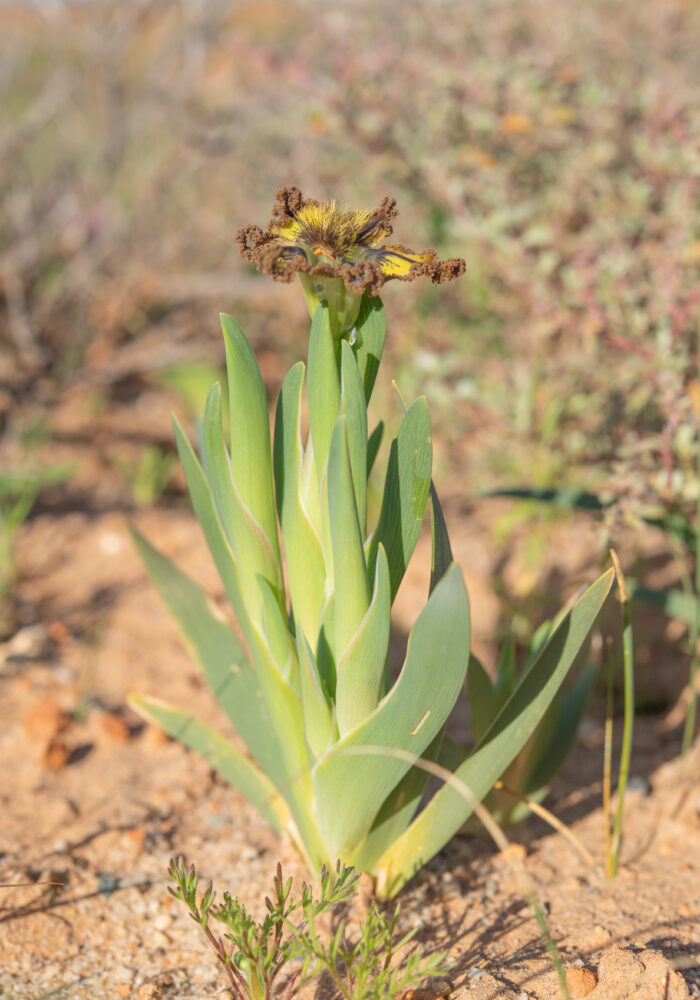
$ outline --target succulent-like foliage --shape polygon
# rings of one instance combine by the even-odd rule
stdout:
[[[334,335],[328,305],[322,301],[313,314],[307,364],[294,364],[281,386],[272,438],[262,377],[248,341],[233,319],[222,316],[229,377],[230,435],[224,440],[220,387],[212,387],[204,415],[199,459],[176,421],[177,442],[192,501],[244,639],[211,613],[205,594],[140,535],[134,537],[148,570],[206,678],[246,746],[247,754],[197,718],[154,697],[133,696],[131,704],[199,753],[242,792],[275,829],[287,828],[313,872],[340,858],[374,875],[379,896],[392,896],[458,830],[470,813],[470,805],[449,788],[442,788],[417,816],[427,778],[409,759],[451,760],[455,755],[443,729],[467,678],[470,640],[469,602],[460,570],[453,561],[446,527],[431,478],[432,448],[430,418],[424,397],[409,406],[390,446],[380,513],[371,531],[367,523],[367,481],[382,431],[368,431],[367,411],[385,340],[384,312],[378,298],[366,294],[350,337]],[[462,753],[457,774],[483,798],[526,743],[558,691],[607,594],[611,577],[606,573],[563,617],[516,684],[471,756]],[[430,506],[433,530],[432,569],[429,598],[410,632],[404,664],[394,680],[387,661],[391,608]],[[305,378],[309,431],[302,436],[302,408]]]

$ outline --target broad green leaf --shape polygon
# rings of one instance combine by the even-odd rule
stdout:
[[[262,606],[260,618],[262,638],[272,659],[281,673],[296,691],[298,687],[298,668],[295,643],[291,633],[287,616],[280,608],[277,596],[267,580],[258,576]]]
[[[361,752],[363,747],[397,748],[420,756],[436,737],[453,707],[463,685],[469,653],[469,605],[460,569],[454,564],[435,589],[413,627],[409,636],[406,658],[399,678],[371,716],[337,742],[312,771],[319,826],[329,854],[349,859],[367,834],[380,806],[410,768],[410,763],[392,757]]]
[[[336,663],[333,648],[335,632],[335,595],[332,595],[324,609],[323,616],[316,649],[316,656],[317,668],[326,690],[332,701],[335,701],[336,689]]]
[[[274,468],[279,516],[282,532],[293,615],[300,623],[312,646],[316,645],[321,618],[326,601],[325,586],[326,572],[320,541],[310,522],[300,495],[300,481],[302,465],[302,455],[300,421],[304,366],[300,361],[290,370],[283,383],[277,407],[274,442]]]
[[[380,421],[370,435],[367,444],[367,469],[366,474],[368,479],[369,478],[375,462],[382,440],[384,428],[384,423]]]
[[[381,698],[390,633],[390,622],[391,608],[389,570],[384,547],[380,545],[377,559],[373,597],[368,610],[357,632],[337,663],[336,708],[339,732],[341,736],[359,724],[375,710]]]
[[[491,724],[496,714],[496,699],[493,685],[488,674],[479,660],[471,653],[467,679],[467,687],[468,699],[471,721],[472,734],[475,744],[479,743]]]
[[[455,775],[470,788],[477,801],[481,801],[528,740],[556,694],[608,596],[613,580],[613,571],[609,570],[593,584],[567,613],[477,747],[457,770]],[[393,896],[432,857],[437,853],[472,813],[473,807],[460,793],[448,785],[444,785],[406,831],[379,861],[375,869],[379,896]]]
[[[334,339],[331,329],[328,305],[323,301],[316,307],[311,326],[308,354],[307,391],[310,431],[313,443],[319,488],[324,474],[334,426],[339,414],[341,393],[338,361]]]
[[[594,665],[588,664],[580,672],[573,684],[553,705],[549,711],[553,716],[549,725],[539,727],[535,736],[526,766],[521,777],[523,794],[531,796],[548,785],[572,749],[597,673]],[[543,724],[548,721],[546,715]]]
[[[203,427],[204,464],[220,521],[234,554],[241,583],[241,590],[246,607],[253,621],[259,622],[259,589],[257,577],[261,576],[268,580],[278,595],[278,600],[282,601],[283,587],[282,572],[276,540],[274,545],[267,536],[262,527],[245,505],[232,477],[232,470],[223,439],[220,386],[217,382],[210,391],[206,404]]]
[[[370,589],[361,533],[355,501],[347,442],[347,418],[341,415],[336,422],[331,442],[328,463],[328,498],[334,571],[335,603],[334,654],[337,663],[359,629],[370,603]]]
[[[412,767],[389,794],[374,819],[370,831],[358,850],[352,857],[352,864],[361,870],[371,872],[378,860],[405,830],[413,818],[420,804],[429,776],[425,770],[418,767]],[[422,754],[422,760],[435,761],[438,757],[444,738],[444,727]]]
[[[373,574],[378,544],[382,542],[386,551],[390,570],[392,603],[418,539],[424,518],[431,480],[432,449],[430,421],[426,399],[420,396],[408,410],[403,419],[396,437],[392,441],[379,520],[368,547],[368,569]]]
[[[262,675],[269,671],[272,661],[267,643],[259,628],[249,616],[241,594],[241,584],[235,559],[231,547],[223,530],[216,510],[212,493],[201,466],[187,438],[177,420],[173,417],[177,446],[195,512],[228,598],[233,608],[257,669]],[[282,656],[282,662],[274,669],[284,671],[286,658]],[[258,588],[261,578],[257,577]],[[283,678],[283,671],[278,676]],[[261,616],[256,615],[257,622]]]
[[[355,328],[356,334],[352,349],[355,355],[365,391],[366,402],[369,403],[376,378],[383,350],[386,330],[386,322],[384,309],[379,296],[372,296],[365,292]]]
[[[319,674],[314,654],[300,627],[297,633],[297,646],[300,669],[300,680],[304,710],[304,724],[307,741],[315,757],[319,758],[327,749],[333,733],[333,718],[329,698],[322,680]]]
[[[277,771],[268,771],[291,808],[301,836],[306,837],[315,858],[325,859],[320,846],[316,847],[318,836],[309,813],[310,791],[309,765],[304,737],[302,709],[300,698],[273,660],[265,638],[248,616],[240,596],[236,564],[218,519],[209,487],[191,446],[176,423],[178,445],[196,513],[251,652],[270,721],[269,726],[260,725],[271,741],[279,740],[281,745]]]
[[[512,693],[516,685],[516,650],[512,632],[509,632],[503,644],[497,668],[494,690],[495,699],[494,704],[495,713],[500,710]]]
[[[213,615],[205,592],[131,526],[130,531],[145,566],[163,601],[175,620],[190,654],[199,665],[216,698],[250,751],[267,775],[279,786],[286,774],[285,749],[272,725],[266,704],[261,696],[260,683],[256,672],[250,667],[246,653],[233,630]]]
[[[251,627],[242,597],[240,581],[233,553],[221,526],[210,487],[203,470],[186,435],[175,416],[172,416],[178,452],[183,469],[194,510],[220,577],[239,624],[250,646],[251,644]]]
[[[364,391],[354,355],[347,341],[343,340],[341,344],[341,412],[346,416],[346,435],[358,518],[363,540],[366,534],[367,520],[367,415]]]
[[[286,804],[274,786],[261,770],[232,743],[199,719],[159,699],[138,695],[131,695],[128,702],[134,710],[153,720],[171,736],[198,753],[242,795],[263,816],[276,832],[292,827],[290,814]]]
[[[269,416],[267,398],[261,373],[253,351],[242,330],[232,317],[222,313],[220,317],[225,343],[229,393],[231,474],[242,503],[261,528],[272,547],[275,558],[279,563],[279,550],[274,495]]]
[[[431,561],[431,573],[429,591],[431,593],[450,565],[454,561],[446,525],[437,492],[431,479],[430,484],[430,511],[432,544]]]

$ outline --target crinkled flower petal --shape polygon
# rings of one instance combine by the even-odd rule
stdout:
[[[375,211],[357,211],[341,209],[335,202],[323,203],[304,198],[297,186],[287,186],[277,192],[270,222],[265,230],[253,225],[241,228],[237,234],[242,256],[259,270],[277,280],[289,282],[299,272],[315,279],[340,278],[349,292],[360,295],[364,290],[376,295],[388,279],[411,281],[422,275],[429,276],[435,285],[459,276],[465,271],[465,261],[455,258],[442,261],[431,248],[417,254],[401,244],[384,242],[393,232],[392,222],[397,213],[394,199],[386,196]]]

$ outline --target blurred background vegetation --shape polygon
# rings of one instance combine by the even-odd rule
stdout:
[[[7,479],[0,510],[14,512],[28,478],[38,509],[98,509],[183,501],[166,412],[174,404],[194,412],[224,356],[215,313],[235,313],[255,345],[272,398],[287,367],[303,350],[308,320],[298,288],[271,284],[241,262],[233,237],[239,225],[266,222],[276,187],[296,182],[308,196],[372,208],[386,193],[398,198],[397,239],[467,259],[467,277],[444,288],[390,283],[384,295],[390,319],[387,368],[407,395],[428,394],[438,445],[438,473],[456,510],[479,493],[515,485],[592,491],[609,501],[608,524],[693,512],[698,491],[695,454],[700,394],[697,372],[700,283],[700,6],[695,0],[481,1],[262,0],[181,2],[0,5],[3,50],[0,68],[0,460]],[[554,516],[551,507],[502,505],[492,527],[496,544],[526,524],[524,544],[536,566],[546,544],[536,525]],[[49,468],[49,482],[39,495],[36,470]]]

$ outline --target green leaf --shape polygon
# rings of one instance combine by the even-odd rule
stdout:
[[[373,574],[378,544],[384,544],[390,569],[392,603],[418,539],[424,518],[431,481],[432,450],[430,421],[426,399],[422,397],[415,401],[404,416],[396,437],[392,441],[381,509],[377,526],[368,548],[368,571]]]
[[[310,431],[313,445],[319,487],[324,474],[334,426],[339,414],[341,394],[338,362],[335,344],[331,329],[328,304],[321,302],[315,310],[311,326],[308,354],[307,391]]]
[[[258,670],[264,671],[269,653],[264,647],[259,630],[249,616],[241,592],[241,585],[235,558],[218,516],[210,487],[203,470],[187,438],[174,415],[173,420],[178,451],[183,468],[194,510],[227,595]]]
[[[391,608],[389,570],[384,548],[380,546],[377,561],[373,596],[368,610],[357,632],[337,663],[336,708],[339,732],[341,736],[359,724],[375,710],[380,700],[389,645]]]
[[[300,834],[305,840],[313,857],[320,864],[325,858],[308,808],[311,796],[309,766],[304,736],[301,700],[274,661],[265,637],[248,615],[240,596],[236,564],[218,519],[209,487],[191,446],[175,421],[178,445],[196,513],[251,652],[270,723],[258,722],[255,714],[251,712],[251,724],[274,745],[278,739],[282,748],[276,756],[275,770],[266,770],[290,806]],[[254,745],[245,734],[244,738],[254,754]]]
[[[375,817],[369,832],[358,852],[353,858],[353,865],[360,870],[371,872],[377,861],[405,830],[413,818],[420,804],[429,776],[425,770],[418,767],[412,767],[392,790]],[[422,760],[434,761],[438,758],[444,738],[444,727],[422,754]]]
[[[354,355],[347,341],[343,340],[341,344],[341,412],[346,416],[346,434],[358,519],[363,539],[366,535],[367,515],[367,415],[364,391]]]
[[[494,689],[489,676],[481,663],[475,656],[471,653],[467,679],[467,688],[473,738],[475,743],[479,742],[490,726],[496,713],[496,699]]]
[[[556,694],[608,596],[613,580],[613,571],[609,570],[592,585],[568,612],[534,662],[479,744],[456,772],[456,776],[470,789],[478,802],[485,796],[528,740]],[[391,897],[432,857],[437,853],[472,813],[473,807],[460,793],[448,785],[444,785],[406,831],[379,861],[375,869],[378,894]]]
[[[509,632],[504,642],[499,660],[494,687],[495,700],[494,705],[495,711],[499,711],[513,692],[516,685],[516,650],[512,632]]]
[[[378,371],[385,341],[386,323],[384,308],[379,296],[372,296],[365,292],[355,328],[356,335],[352,350],[355,355],[362,380],[367,404],[370,400]]]
[[[286,613],[280,609],[278,598],[268,581],[261,577],[257,577],[262,597],[262,608],[260,618],[260,628],[264,643],[281,675],[285,677],[293,688],[298,689],[298,668],[295,643],[289,627],[289,623]]]
[[[371,716],[337,742],[312,771],[319,825],[329,854],[350,860],[369,830],[379,807],[412,765],[391,755],[361,754],[363,747],[395,747],[420,756],[435,738],[453,707],[463,684],[469,655],[469,604],[461,572],[454,564],[432,594],[410,633],[405,661],[399,678]]]
[[[301,432],[301,402],[304,372],[303,363],[299,362],[288,373],[282,386],[277,408],[274,442],[274,468],[278,509],[283,539],[289,586],[294,617],[300,624],[313,647],[316,643],[326,599],[325,588],[326,570],[320,541],[311,524],[300,495],[302,463]]]
[[[384,424],[381,420],[374,429],[369,437],[367,444],[367,478],[369,478],[375,462],[382,440],[384,428]]]
[[[270,428],[267,398],[261,373],[253,351],[242,330],[232,317],[222,313],[220,317],[225,343],[228,378],[230,425],[230,452],[231,474],[242,503],[260,527],[272,546],[275,559],[279,563],[279,551],[273,482]]]
[[[525,769],[521,777],[523,794],[531,797],[548,785],[570,752],[575,742],[578,731],[597,673],[596,669],[591,663],[582,669],[574,682],[551,707],[542,722],[536,733]],[[551,712],[551,720],[546,719]]]
[[[362,537],[355,501],[347,442],[347,418],[341,415],[336,422],[331,443],[328,464],[328,494],[331,536],[334,568],[335,605],[334,651],[336,663],[348,646],[357,632],[369,606],[370,600],[370,590]]]
[[[133,540],[149,574],[163,601],[175,620],[187,647],[194,660],[198,663],[209,686],[251,753],[269,777],[279,786],[286,773],[284,744],[280,743],[261,693],[258,676],[250,667],[246,653],[233,630],[213,615],[207,594],[154,547],[135,528],[130,527]]]
[[[160,700],[139,695],[131,695],[128,700],[131,708],[155,722],[171,736],[198,753],[246,798],[278,833],[285,828],[293,828],[288,808],[275,787],[262,771],[232,743],[199,719]]]
[[[431,479],[430,486],[430,511],[432,544],[430,585],[429,590],[431,594],[435,586],[443,576],[450,564],[454,561],[448,533],[442,510],[435,486]]]
[[[210,391],[205,410],[203,430],[204,464],[219,518],[235,557],[245,606],[253,621],[259,622],[261,596],[257,578],[261,576],[268,580],[282,602],[283,582],[276,536],[274,545],[267,536],[262,527],[245,505],[232,477],[232,470],[223,440],[220,385],[216,383]]]
[[[297,647],[299,660],[305,731],[308,744],[316,758],[320,757],[327,749],[333,733],[333,719],[330,701],[322,679],[319,674],[314,654],[300,627],[297,633]]]

